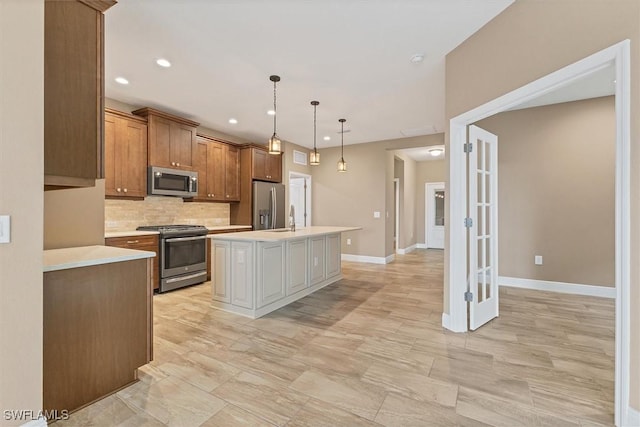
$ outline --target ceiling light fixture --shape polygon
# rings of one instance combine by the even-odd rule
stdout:
[[[341,124],[341,157],[337,164],[338,170],[338,172],[346,172],[347,170],[347,165],[345,161],[343,156],[344,152],[344,122],[346,122],[346,119],[338,119]]]
[[[129,82],[126,78],[122,77],[116,77],[115,80],[118,83],[124,85],[128,85],[129,83]]]
[[[326,141],[332,140],[331,139],[331,137],[329,136],[325,136],[322,138]]]
[[[428,149],[429,154],[434,157],[436,157],[442,155],[444,152],[445,151],[441,148],[434,148],[429,150]]]
[[[162,67],[167,68],[171,67],[171,63],[169,60],[162,58],[160,58],[156,60],[157,65],[161,66]]]
[[[310,165],[319,165],[320,163],[320,154],[317,150],[316,145],[317,126],[316,115],[316,110],[319,103],[318,101],[311,101],[311,104],[314,108],[314,139],[313,152],[310,153]]]
[[[416,53],[418,54],[414,54],[410,59],[410,62],[414,63],[419,63],[423,61],[425,57],[425,55],[421,53]]]
[[[233,118],[231,118],[227,121],[231,124],[236,124],[238,123],[237,119]]]
[[[269,154],[281,154],[281,141],[277,135],[276,130],[276,84],[280,81],[280,77],[276,75],[270,75],[270,81],[272,81],[274,86],[274,98],[273,115],[274,119],[273,134],[268,142],[268,148]]]

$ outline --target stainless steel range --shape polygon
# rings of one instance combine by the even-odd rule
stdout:
[[[208,232],[207,227],[195,225],[163,225],[161,226],[141,226],[136,230],[155,231],[160,232],[160,279],[159,292],[164,292],[206,281],[207,276],[206,267],[206,236]]]

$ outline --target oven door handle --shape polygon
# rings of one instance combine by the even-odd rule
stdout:
[[[190,241],[206,239],[207,238],[206,234],[201,236],[184,237],[178,238],[170,238],[164,239],[166,243],[167,242],[173,242]]]
[[[167,284],[172,283],[178,282],[194,278],[201,276],[206,276],[206,271],[201,271],[203,272],[198,272],[190,275],[182,276],[170,279],[167,279],[166,282]]]

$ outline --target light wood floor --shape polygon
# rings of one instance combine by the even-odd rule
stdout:
[[[66,426],[284,426],[518,426],[596,426],[613,424],[614,356],[614,300],[502,288],[499,319],[468,335],[449,333],[441,328],[443,259],[442,251],[420,250],[400,257],[390,265],[343,263],[345,279],[265,317],[253,320],[210,308],[210,283],[155,297],[155,361],[140,370],[141,381],[78,412],[67,421],[56,424]]]

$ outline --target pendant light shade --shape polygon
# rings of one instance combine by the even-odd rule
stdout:
[[[320,163],[320,154],[317,150],[316,145],[316,137],[317,133],[316,128],[316,110],[319,103],[318,101],[311,101],[311,104],[314,108],[314,136],[313,140],[314,140],[313,150],[310,154],[310,165],[319,165]]]
[[[346,122],[346,119],[338,119],[341,124],[341,157],[337,164],[337,168],[338,172],[346,172],[347,170],[347,165],[343,155],[344,153],[344,122]]]
[[[281,154],[281,141],[277,135],[276,130],[276,116],[277,118],[276,109],[276,84],[280,81],[280,77],[276,75],[270,75],[270,81],[272,81],[274,86],[274,91],[273,112],[274,110],[273,120],[274,124],[273,129],[273,134],[268,142],[268,150],[269,154]]]

